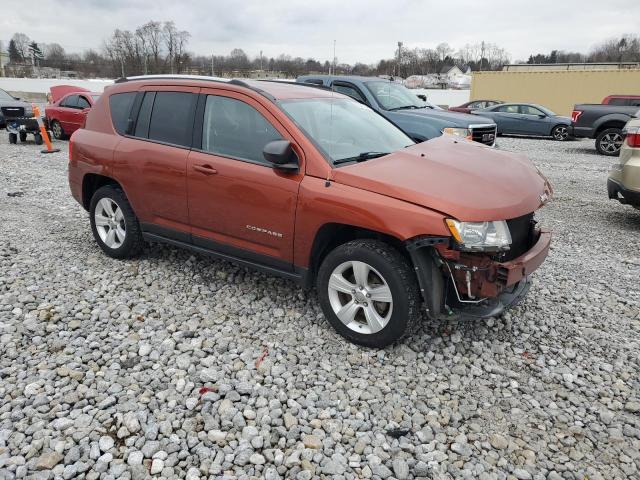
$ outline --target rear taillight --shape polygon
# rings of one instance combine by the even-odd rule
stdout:
[[[640,148],[640,127],[629,127],[624,130],[623,133],[625,135],[628,146],[634,148]]]
[[[571,119],[573,124],[577,123],[577,122],[579,118],[582,114],[583,112],[578,110],[574,110],[571,115]]]

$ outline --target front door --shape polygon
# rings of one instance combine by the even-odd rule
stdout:
[[[189,213],[193,243],[197,245],[281,269],[292,269],[295,214],[299,185],[303,177],[304,165],[301,150],[296,146],[292,137],[272,115],[257,101],[240,93],[211,89],[204,89],[195,128],[201,128],[201,135],[189,155],[187,171]],[[273,169],[271,164],[264,159],[262,152],[267,143],[282,139],[291,141],[300,160],[300,171],[295,173],[286,173]]]

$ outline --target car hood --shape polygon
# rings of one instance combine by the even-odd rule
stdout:
[[[69,93],[90,92],[90,90],[81,87],[70,85],[59,85],[50,87],[50,90],[52,98],[52,103],[55,103],[63,97]]]
[[[452,136],[446,135],[432,140],[414,145],[379,158],[335,169],[333,173],[333,180],[339,183],[366,190],[409,202],[437,211],[462,221],[482,221],[511,219],[533,212],[542,206],[552,195],[551,187],[546,179],[526,157],[490,148],[474,142],[459,140]]]
[[[444,110],[438,110],[426,108],[414,109],[400,110],[389,112],[399,116],[426,117],[437,119],[454,127],[467,127],[474,124],[494,124],[495,122],[491,119],[469,114]]]

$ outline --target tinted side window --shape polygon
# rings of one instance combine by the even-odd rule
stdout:
[[[307,83],[321,86],[324,84],[322,79],[307,79],[303,81],[305,82],[303,83]]]
[[[333,84],[332,89],[337,92],[347,95],[361,102],[366,103],[366,101],[359,91],[354,87],[343,84]]]
[[[63,101],[61,105],[61,106],[71,108],[75,108],[77,105],[78,99],[78,95],[71,95],[64,99]]]
[[[91,106],[89,102],[85,97],[81,96],[79,96],[78,99],[77,108],[82,109],[86,108],[90,108]]]
[[[183,146],[191,146],[191,140],[195,102],[197,95],[185,92],[156,92],[149,128],[148,138],[152,140]]]
[[[124,93],[112,94],[109,98],[111,116],[114,128],[119,134],[124,135],[127,127],[132,105],[136,95],[136,92],[128,92]]]
[[[621,106],[629,104],[628,103],[628,99],[620,98],[613,98],[609,100],[609,105],[617,105]]]
[[[506,113],[519,113],[518,106],[516,105],[505,105],[507,106],[502,106],[497,108],[496,111]]]
[[[149,132],[149,127],[152,109],[155,97],[155,92],[146,92],[140,108],[136,124],[134,135],[137,137],[148,138]]]
[[[523,106],[520,106],[520,113],[528,115],[541,115],[544,113],[538,109],[537,108],[525,105],[521,105]]]
[[[231,98],[209,95],[205,107],[202,137],[202,150],[220,155],[267,164],[262,152],[265,145],[274,140],[283,139],[279,133],[259,112],[249,105],[241,101]]]

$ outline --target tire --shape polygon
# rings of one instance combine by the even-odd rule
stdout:
[[[50,125],[52,134],[53,134],[53,138],[57,139],[58,140],[63,140],[66,136],[63,129],[60,124],[57,120],[53,120]]]
[[[383,242],[375,240],[354,240],[338,247],[329,253],[321,264],[317,278],[317,287],[320,303],[326,318],[338,333],[351,342],[368,347],[382,348],[398,341],[410,332],[419,319],[421,300],[416,277],[407,259],[395,249]],[[380,301],[370,299],[379,294]]]
[[[109,185],[99,188],[94,194],[90,203],[90,219],[92,232],[96,241],[102,250],[110,257],[120,259],[132,258],[139,254],[143,245],[143,240],[138,220],[121,188],[114,185]],[[97,225],[97,217],[101,219]]]
[[[552,129],[551,134],[554,140],[559,141],[564,141],[568,140],[570,136],[568,127],[565,125],[557,125]]]
[[[27,133],[25,132],[20,132],[19,135],[20,142],[25,143],[27,139]]]
[[[34,140],[36,145],[42,145],[43,143],[43,138],[41,134],[40,133],[36,133],[35,135],[34,133]]]
[[[620,128],[608,128],[599,133],[595,141],[596,150],[601,154],[607,156],[618,156],[623,142],[622,132]]]
[[[13,133],[9,133],[9,143],[12,144],[17,144],[18,137],[17,134]]]

